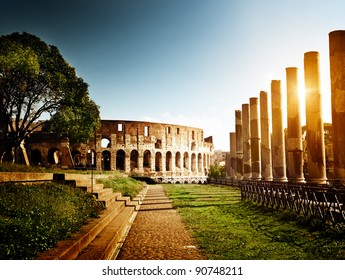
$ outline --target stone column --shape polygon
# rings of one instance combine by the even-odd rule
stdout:
[[[315,182],[322,184],[326,183],[327,179],[326,174],[325,145],[324,138],[324,130],[322,114],[322,99],[320,82],[319,61],[319,52],[308,52],[304,54],[304,66],[306,110],[306,138],[307,152],[308,174],[308,181]]]
[[[130,152],[129,152],[125,154],[125,171],[126,173],[130,173],[131,171],[130,156]]]
[[[231,165],[230,172],[230,178],[232,179],[236,179],[236,169],[237,171],[236,164],[236,134],[235,132],[231,132],[230,135],[230,167]]]
[[[287,98],[287,145],[286,143],[287,151],[288,175],[288,180],[294,182],[304,182],[303,169],[303,154],[302,137],[302,133],[300,115],[300,107],[298,87],[298,68],[294,67],[286,68]]]
[[[251,179],[252,175],[251,158],[251,143],[250,134],[250,113],[249,104],[242,104],[242,129],[243,151],[243,180],[247,180]]]
[[[260,91],[260,116],[261,138],[261,157],[262,179],[270,182],[273,178],[272,174],[271,151],[270,128],[270,124],[268,104],[268,94],[264,91]]]
[[[273,180],[283,182],[287,181],[286,174],[286,165],[285,146],[285,142],[283,124],[282,102],[281,85],[281,80],[272,80],[271,85],[271,96],[272,118],[272,146]]]
[[[171,166],[172,176],[175,177],[176,175],[176,166],[175,161],[176,163],[176,157],[175,153],[172,153],[171,162]]]
[[[188,153],[188,157],[187,159],[188,163],[187,176],[190,177],[192,176],[192,153],[190,150]]]
[[[183,176],[184,174],[184,155],[182,150],[180,153],[181,154],[180,159],[180,172],[179,176]]]
[[[150,173],[154,174],[153,173],[155,172],[155,152],[154,150],[150,150]]]
[[[165,177],[167,173],[165,172],[167,172],[166,167],[166,153],[164,152],[161,153],[162,159],[162,168],[161,173],[162,171],[162,176]],[[189,169],[189,177],[191,173],[191,172]]]
[[[141,154],[141,150],[139,153],[138,160],[138,173],[140,174],[144,174],[144,158],[142,152]],[[115,164],[111,163],[113,167],[114,164],[114,167],[115,167]],[[110,170],[115,170],[116,168],[113,168]],[[115,155],[115,160],[113,161],[116,161],[116,157]]]
[[[241,110],[235,110],[235,121],[236,141],[236,176],[237,180],[242,180],[243,176],[243,151],[242,132],[242,114]]]
[[[117,144],[116,134],[111,134],[110,139],[110,148],[111,156],[110,165],[111,163],[110,169],[112,170],[116,170],[116,142]],[[140,169],[140,166],[139,167]]]
[[[96,134],[95,140],[96,139],[95,145],[96,161],[96,169],[97,171],[101,171],[102,169],[102,150],[101,145],[102,135],[100,134]]]
[[[259,102],[258,98],[254,97],[256,98],[250,98],[250,126],[251,152],[252,180],[261,180],[261,143],[259,115]]]
[[[344,128],[345,120],[345,30],[339,30],[329,33],[330,66],[331,86],[332,113],[333,141],[334,163],[334,178],[344,180],[345,178],[345,126]]]

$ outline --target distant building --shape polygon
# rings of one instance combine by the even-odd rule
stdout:
[[[221,166],[225,166],[226,164],[226,154],[228,153],[221,150],[215,150],[214,153],[214,159],[213,164],[216,164]]]

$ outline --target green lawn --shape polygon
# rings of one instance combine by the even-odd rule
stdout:
[[[231,259],[240,260],[244,259],[253,260],[263,259],[274,260],[281,260],[302,259],[306,260],[327,259],[345,259],[345,225],[340,225],[335,228],[324,226],[320,223],[304,217],[297,217],[290,213],[280,213],[254,204],[248,201],[241,201],[240,191],[236,188],[213,185],[174,185],[164,185],[165,190],[186,223],[192,230],[200,246],[205,252],[209,259]]]

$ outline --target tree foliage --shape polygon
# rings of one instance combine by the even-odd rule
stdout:
[[[224,178],[225,176],[225,166],[222,166],[218,164],[215,164],[210,166],[210,177],[215,178]]]
[[[26,33],[15,33],[0,37],[0,117],[2,134],[6,144],[6,150],[16,150],[27,136],[33,131],[48,123],[40,120],[44,116],[52,117],[48,127],[54,132],[67,133],[70,138],[77,140],[86,140],[97,126],[100,120],[98,107],[89,97],[88,86],[83,80],[77,76],[75,69],[64,60],[57,47],[48,45],[36,36]]]
[[[80,79],[80,86],[74,90],[72,89],[65,97],[62,101],[59,109],[45,125],[45,129],[62,134],[66,133],[69,137],[70,142],[75,143],[81,142],[86,143],[94,133],[100,122],[99,111],[98,106],[88,97],[87,85]]]

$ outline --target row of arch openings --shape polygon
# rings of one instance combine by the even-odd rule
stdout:
[[[172,152],[168,151],[165,155],[165,171],[172,171],[174,163],[176,168],[183,169],[188,169],[191,167],[191,172],[202,172],[204,166],[206,166],[206,154],[203,158],[201,153],[198,154],[192,153],[191,157],[191,161],[189,161],[189,154],[186,152],[182,154],[178,151],[175,155],[175,162],[173,162],[173,156]],[[149,150],[145,150],[143,156],[143,168],[150,169],[152,164],[154,165],[154,170],[158,172],[163,170],[163,157],[161,152],[156,152],[154,155],[154,162],[152,162],[152,154]],[[124,150],[118,150],[116,153],[116,169],[125,171],[126,160],[125,162],[126,154]],[[111,155],[110,151],[102,151],[102,170],[110,170],[111,166]],[[130,154],[130,169],[131,171],[139,167],[139,152],[136,150],[132,150]]]

